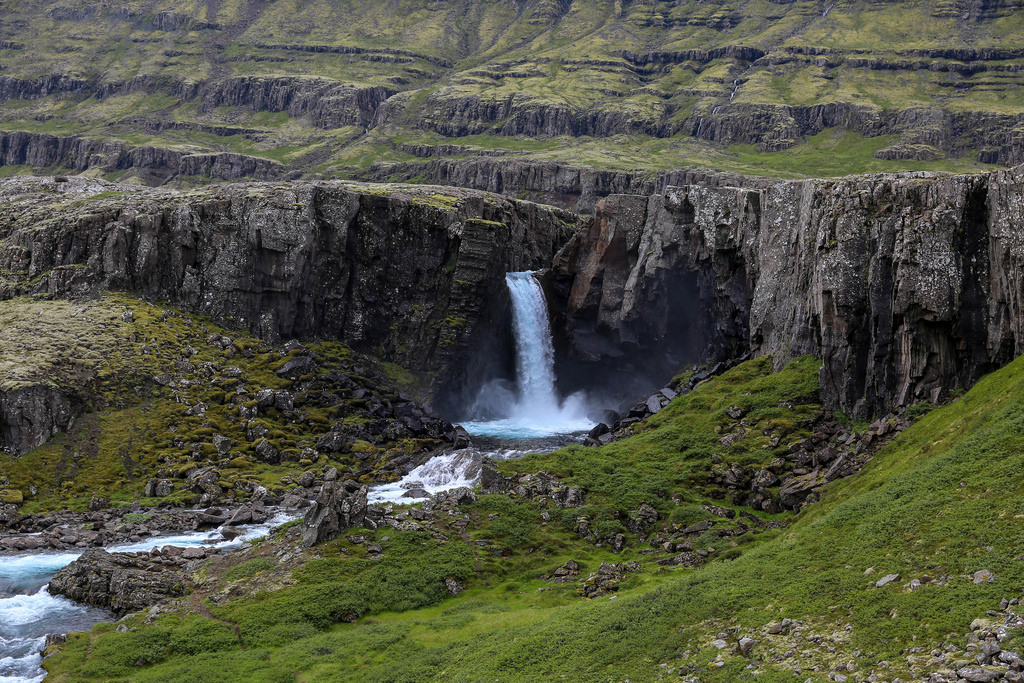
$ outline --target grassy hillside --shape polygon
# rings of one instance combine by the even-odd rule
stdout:
[[[235,0],[220,2],[141,0],[98,6],[73,0],[7,1],[0,33],[0,128],[170,149],[185,153],[228,152],[265,157],[306,173],[351,176],[375,161],[413,162],[434,148],[445,157],[495,151],[607,168],[654,169],[696,165],[788,176],[908,169],[965,170],[985,161],[1015,162],[1019,126],[1024,109],[1018,36],[1024,28],[1024,14],[1015,3],[955,3],[937,0],[903,2],[726,0],[714,3],[589,0],[529,0],[516,4],[468,0],[366,2],[354,0]],[[110,177],[156,180],[145,169],[133,170],[109,157],[81,163]],[[62,165],[37,154],[28,165],[53,169]],[[831,150],[810,138],[828,130]],[[807,109],[816,105],[841,106],[833,113]]]
[[[125,634],[104,625],[71,638],[62,653],[46,661],[54,680],[220,680],[238,674],[255,681],[304,680],[655,680],[683,675],[704,681],[827,679],[832,672],[863,678],[875,670],[886,680],[924,675],[940,667],[926,653],[950,644],[949,663],[971,659],[964,650],[972,622],[999,606],[1000,598],[1020,597],[1024,576],[1019,547],[1024,428],[1024,359],[986,377],[962,398],[931,412],[885,447],[861,473],[827,486],[821,500],[798,515],[777,515],[774,530],[707,539],[708,560],[695,568],[672,568],[650,562],[657,552],[632,535],[620,555],[581,539],[554,514],[547,523],[533,501],[488,495],[454,515],[469,520],[463,533],[441,533],[443,539],[372,532],[383,546],[383,557],[368,560],[364,546],[344,537],[316,550],[315,560],[275,569],[265,559],[283,555],[288,532],[233,560],[235,568],[213,566],[207,571],[236,581],[219,591],[197,592],[211,612],[206,617],[169,614],[148,625],[136,617]],[[661,508],[663,525],[678,510],[715,497],[697,485],[728,407],[746,400],[748,423],[799,423],[814,412],[815,363],[800,359],[775,376],[763,361],[751,361],[673,402],[637,436],[590,452],[578,449],[525,458],[507,467],[524,472],[545,468],[586,487],[590,515],[604,510],[610,522],[642,500]],[[540,579],[571,557],[582,564],[581,581],[603,561],[640,560],[641,570],[627,573],[615,593],[592,600],[580,599],[575,582],[556,584]],[[757,430],[727,456],[754,460],[773,457]],[[455,598],[440,589],[442,578],[456,578],[468,587]],[[746,658],[736,652],[736,641],[747,634],[758,641]],[[784,618],[797,623],[775,636],[766,631]],[[974,583],[973,572],[991,571],[993,581]],[[891,572],[901,577],[879,588],[874,583]],[[720,634],[729,645],[720,651],[710,645]]]

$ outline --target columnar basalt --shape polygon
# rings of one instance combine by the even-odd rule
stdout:
[[[649,197],[613,196],[601,203],[591,224],[557,258],[551,285],[564,306],[562,323],[569,356],[580,362],[603,362],[623,352],[638,364],[642,359],[732,357],[739,353],[774,354],[778,364],[809,353],[822,359],[821,382],[825,403],[860,417],[919,400],[939,400],[945,393],[970,386],[979,376],[1008,362],[1024,348],[1021,301],[1024,290],[1024,233],[1019,226],[1024,170],[1009,170],[988,175],[942,176],[931,174],[878,175],[829,180],[780,182],[761,189],[683,186]]]

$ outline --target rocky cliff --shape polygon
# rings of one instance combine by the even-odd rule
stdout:
[[[665,374],[682,359],[772,354],[778,363],[809,353],[825,361],[820,376],[824,402],[860,417],[919,400],[933,400],[971,385],[980,375],[1003,365],[1024,350],[1024,231],[1020,227],[1024,169],[984,175],[940,176],[929,174],[881,175],[829,180],[780,182],[761,189],[696,186],[676,187],[654,196],[612,196],[599,204],[596,217],[557,258],[549,283],[560,305],[566,357],[584,367],[618,365]]]
[[[334,182],[216,186],[188,193],[157,191],[74,178],[18,179],[0,183],[8,208],[0,222],[0,299],[27,294],[60,297],[85,296],[107,290],[126,291],[246,327],[265,339],[330,337],[438,379],[433,392],[457,403],[459,391],[489,374],[482,365],[508,358],[504,272],[546,266],[577,227],[575,214],[478,192],[411,186],[366,186]]]

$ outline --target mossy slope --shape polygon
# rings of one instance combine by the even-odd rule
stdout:
[[[914,643],[928,649],[967,628],[1003,597],[1017,596],[1024,582],[1024,564],[1019,560],[1024,456],[1024,369],[1023,359],[985,378],[964,397],[931,412],[886,447],[857,476],[831,484],[819,501],[782,529],[744,538],[718,560],[694,569],[647,569],[623,583],[616,599],[581,602],[570,586],[557,587],[535,578],[572,555],[591,571],[601,559],[645,559],[650,555],[632,544],[620,555],[582,542],[557,522],[541,523],[532,502],[511,500],[495,509],[487,496],[469,510],[468,538],[453,535],[443,547],[448,558],[463,558],[445,570],[469,579],[468,591],[433,606],[440,594],[420,600],[421,584],[398,573],[388,578],[388,594],[405,596],[407,602],[378,601],[363,611],[399,609],[339,626],[327,606],[347,604],[348,590],[368,575],[361,551],[342,541],[321,551],[326,560],[292,573],[297,587],[241,599],[216,610],[219,617],[238,621],[243,633],[257,621],[275,634],[271,640],[248,640],[248,650],[218,638],[187,654],[171,646],[186,628],[171,616],[123,635],[104,627],[72,638],[63,652],[47,662],[54,680],[223,680],[243,673],[248,680],[330,680],[655,680],[683,669],[709,681],[790,681],[800,668],[800,679],[824,680],[837,664],[851,661],[865,674],[887,660],[886,677],[909,675],[904,650]],[[528,458],[511,466],[516,469],[561,468],[563,475],[588,486],[588,501],[608,506],[610,516],[644,498],[666,508],[671,493],[699,497],[692,488],[696,466],[679,453],[698,452],[712,440],[721,402],[747,398],[760,419],[780,419],[772,391],[795,400],[814,388],[813,375],[796,365],[774,379],[753,365],[741,367],[679,400],[657,418],[646,433],[589,453],[570,451]],[[718,632],[753,633],[760,641],[750,660],[706,647]],[[763,628],[784,618],[805,620],[807,638],[788,654],[789,642],[764,635]],[[384,551],[396,567],[416,567],[420,557],[398,540]],[[511,537],[522,542],[495,554],[469,539],[506,543]],[[983,568],[996,574],[993,583],[973,584],[970,574]],[[157,666],[134,668],[128,660],[143,650]],[[899,581],[875,589],[875,579],[890,572],[902,575]],[[129,654],[109,663],[96,654],[120,649]],[[927,575],[935,580],[912,592],[907,582]],[[755,442],[733,457],[760,457]]]

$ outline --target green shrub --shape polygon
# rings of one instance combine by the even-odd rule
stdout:
[[[266,558],[254,558],[233,567],[225,573],[225,578],[229,581],[233,581],[253,576],[260,572],[269,570],[274,568],[275,562]]]

